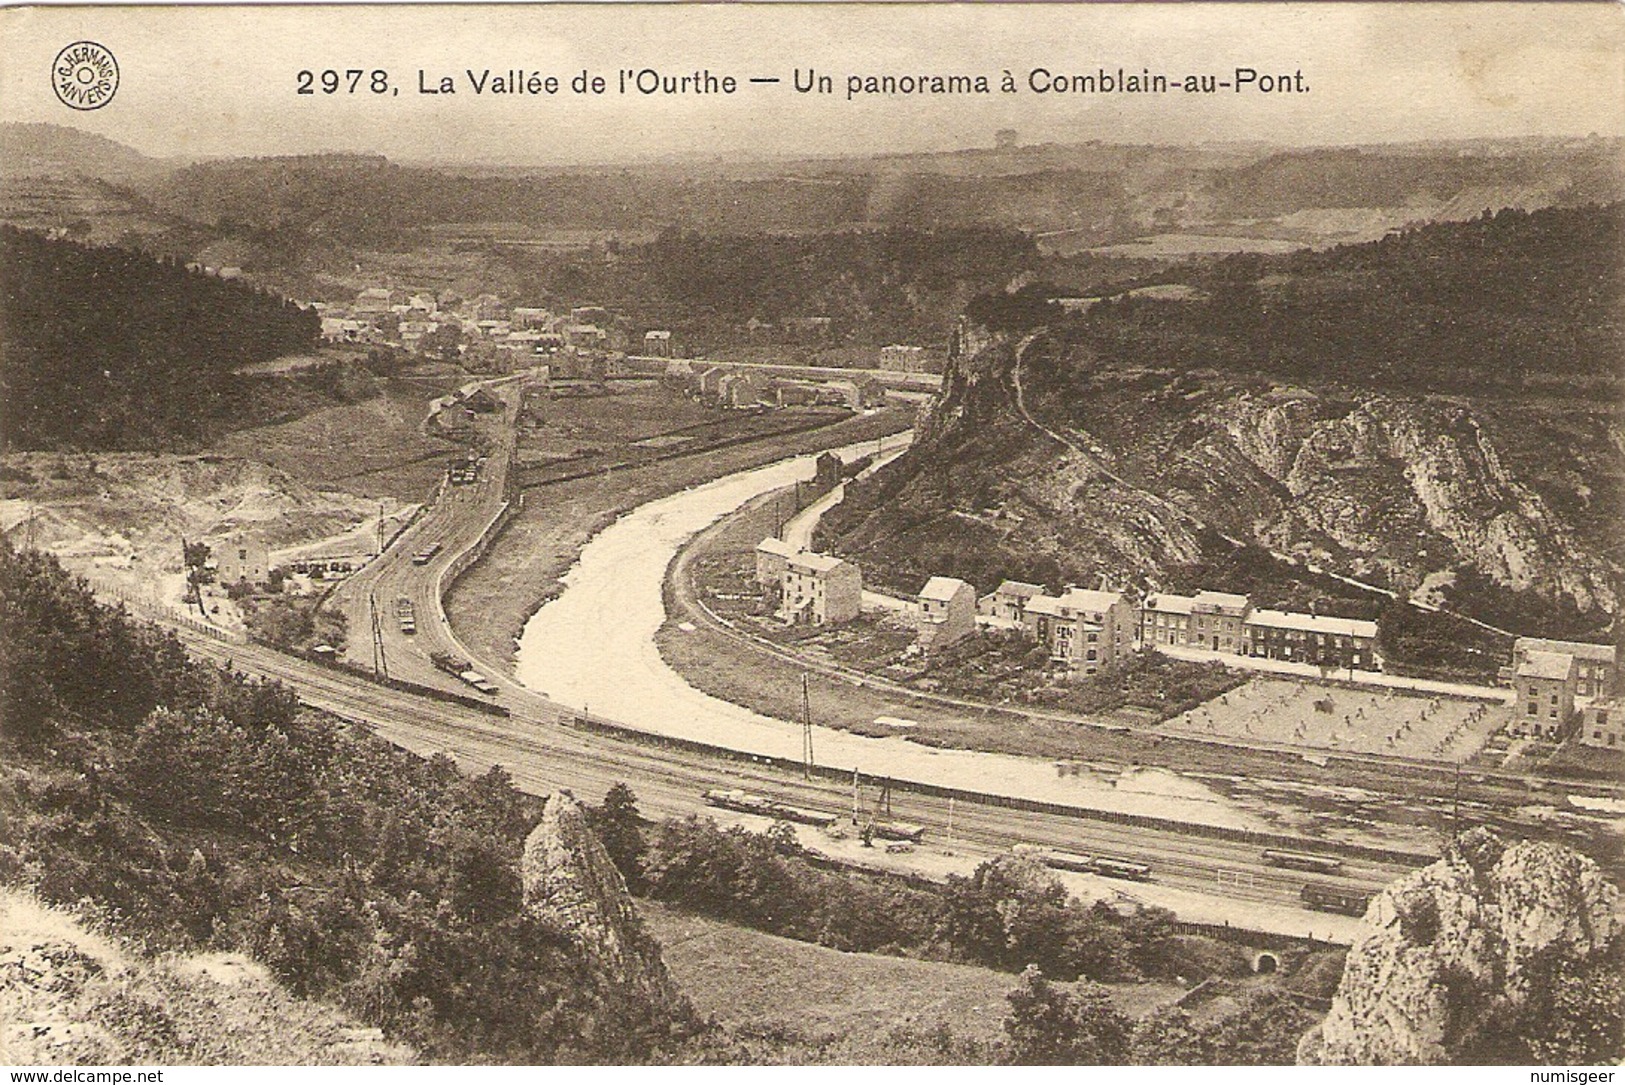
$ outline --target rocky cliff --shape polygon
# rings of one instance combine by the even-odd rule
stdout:
[[[521,869],[525,911],[571,941],[578,949],[604,997],[622,1007],[631,1007],[642,1015],[639,1026],[657,1032],[679,1032],[694,1022],[694,1011],[666,969],[658,942],[648,933],[636,911],[621,874],[587,824],[580,804],[567,792],[556,792],[548,798],[542,819],[526,840]]]
[[[954,337],[943,389],[909,454],[849,494],[829,518],[830,544],[865,564],[866,576],[914,591],[922,574],[958,575],[987,591],[1006,575],[1050,584],[1111,582],[1177,590],[1272,564],[1260,554],[1235,555],[1235,539],[1308,565],[1408,592],[1424,586],[1464,612],[1522,632],[1571,637],[1604,636],[1625,578],[1617,534],[1625,497],[1625,429],[1618,415],[1622,337],[1617,243],[1625,234],[1625,206],[1526,213],[1511,211],[1397,232],[1379,242],[1271,258],[1247,257],[1174,268],[1139,288],[1116,283],[1085,304],[1047,304],[1056,291],[1037,284],[973,299]],[[1278,561],[1263,579],[1318,580]]]
[[[1605,880],[1593,862],[1565,848],[1545,843],[1505,843],[1485,829],[1459,837],[1439,862],[1400,879],[1374,899],[1364,919],[1371,933],[1351,951],[1328,1017],[1299,1045],[1301,1064],[1439,1064],[1492,1059],[1496,1051],[1521,1054],[1519,1031],[1531,1022],[1545,1040],[1598,1021],[1568,1021],[1552,990],[1565,975],[1583,974],[1605,952],[1618,932],[1618,890]],[[1625,1054],[1616,1031],[1613,1037],[1614,1058]]]
[[[835,548],[906,583],[935,572],[963,576],[985,592],[1006,576],[1039,581],[1176,586],[1178,568],[1215,558],[1214,531],[1335,571],[1409,590],[1469,568],[1489,582],[1595,616],[1600,629],[1618,605],[1617,503],[1625,483],[1625,431],[1606,405],[1553,404],[1296,386],[1206,371],[1102,366],[1084,346],[1042,331],[1025,343],[1011,336],[962,337],[980,349],[957,358],[911,452],[832,511],[826,529]]]

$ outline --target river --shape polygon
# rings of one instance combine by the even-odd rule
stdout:
[[[673,556],[689,538],[758,495],[813,477],[814,456],[801,456],[730,476],[637,507],[593,538],[564,580],[564,591],[532,616],[518,641],[517,680],[561,703],[650,732],[684,737],[744,751],[799,760],[802,748],[801,724],[764,716],[696,690],[664,662],[654,640],[665,619],[662,582]],[[929,783],[1015,797],[1241,828],[1270,828],[1258,818],[1197,781],[1155,768],[1060,777],[1051,761],[998,754],[929,748],[900,737],[873,738],[814,726],[814,748],[819,763],[870,776]],[[875,441],[835,450],[846,461],[874,451]],[[887,449],[907,437],[888,438]]]

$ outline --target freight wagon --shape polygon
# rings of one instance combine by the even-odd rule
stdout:
[[[1313,909],[1360,917],[1364,916],[1370,901],[1370,894],[1323,883],[1307,883],[1302,887],[1300,898],[1305,905]]]
[[[798,807],[739,789],[709,789],[701,795],[708,804],[719,808],[781,820],[822,827],[833,825],[838,819],[837,815]]]
[[[1051,868],[1117,878],[1142,881],[1149,880],[1152,872],[1150,865],[1125,858],[1088,855],[1056,850],[1037,845],[1019,844],[1012,849],[1018,854],[1025,855]]]
[[[1342,860],[1336,857],[1271,849],[1263,851],[1262,858],[1266,864],[1318,873],[1335,873],[1343,867]]]

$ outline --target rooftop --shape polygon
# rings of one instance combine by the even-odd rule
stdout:
[[[1171,594],[1156,594],[1147,597],[1143,605],[1144,610],[1170,614],[1189,615],[1195,602],[1194,597]]]
[[[1044,586],[1011,580],[1006,580],[999,585],[995,594],[1027,599],[1044,593]]]
[[[1031,614],[1058,617],[1064,616],[1062,602],[1060,598],[1043,594],[1028,598],[1024,610]]]
[[[1208,591],[1201,591],[1196,594],[1194,601],[1195,606],[1201,608],[1246,610],[1250,604],[1249,597],[1245,595]]]
[[[961,589],[969,587],[963,580],[951,577],[933,576],[927,582],[918,595],[921,600],[941,601],[945,602],[951,600]]]
[[[1251,612],[1246,624],[1268,627],[1373,639],[1377,636],[1376,622],[1336,617],[1264,609],[1259,609]]]
[[[1069,588],[1061,598],[1062,605],[1077,611],[1088,611],[1095,612],[1106,611],[1123,600],[1122,594],[1118,592]]]
[[[1615,648],[1610,645],[1595,644],[1527,637],[1518,637],[1514,643],[1514,654],[1536,651],[1565,654],[1580,659],[1603,662],[1612,662],[1615,657]]]
[[[797,548],[785,541],[774,537],[769,537],[762,540],[756,547],[757,553],[764,553],[788,558],[794,556],[800,552]]]
[[[1566,680],[1572,675],[1575,667],[1574,658],[1571,654],[1534,650],[1527,652],[1523,663],[1519,667],[1516,674],[1520,677],[1546,679]]]
[[[808,551],[792,555],[787,559],[790,567],[817,573],[827,573],[848,563],[838,558]]]

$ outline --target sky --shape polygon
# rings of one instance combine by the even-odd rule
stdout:
[[[0,120],[70,124],[158,156],[266,155],[342,151],[386,154],[395,159],[567,165],[673,158],[852,154],[990,146],[999,129],[1016,129],[1022,142],[1181,143],[1248,140],[1314,145],[1504,136],[1625,136],[1625,7],[1613,3],[1281,4],[604,4],[553,5],[54,7],[0,8]],[[1028,80],[1035,68],[1069,75],[1145,71],[1234,82],[1237,67],[1301,79],[1307,91],[1222,90],[1212,94],[1039,93]],[[112,101],[96,111],[72,111],[55,98],[48,73],[59,50],[78,39],[99,42],[117,56],[121,80]],[[850,76],[988,76],[989,95],[847,94]],[[740,82],[735,94],[618,94],[616,73],[624,69],[682,76],[703,69]],[[556,75],[559,93],[515,96],[475,95],[468,71]],[[320,94],[322,70],[369,72],[357,93]],[[831,75],[834,94],[800,94],[792,83],[797,72]],[[583,71],[609,80],[605,94],[574,94],[569,80]],[[366,87],[375,68],[389,72],[389,93],[374,96]],[[456,94],[420,94],[418,74],[430,87],[451,76]],[[300,70],[311,71],[314,94],[297,94]],[[1017,92],[999,90],[1006,69]]]

